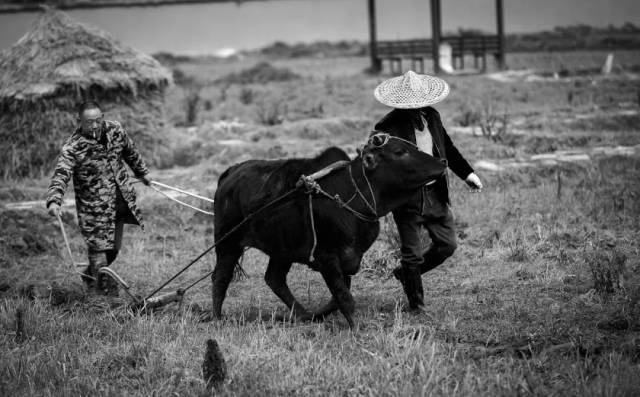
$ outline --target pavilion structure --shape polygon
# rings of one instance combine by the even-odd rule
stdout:
[[[504,23],[503,0],[495,0],[496,20],[496,35],[487,35],[467,37],[442,37],[442,23],[441,0],[429,0],[432,33],[430,39],[385,41],[379,41],[377,36],[376,15],[376,0],[368,0],[368,11],[370,44],[371,72],[378,72],[382,71],[382,60],[389,60],[393,70],[394,63],[400,63],[402,58],[409,58],[415,64],[423,65],[423,58],[431,58],[433,62],[433,71],[437,74],[441,72],[441,68],[439,60],[440,43],[446,42],[451,45],[453,58],[458,59],[462,67],[464,67],[464,55],[473,55],[476,65],[479,58],[483,58],[483,68],[486,68],[486,54],[494,54],[499,68],[503,69],[505,65],[504,36]]]

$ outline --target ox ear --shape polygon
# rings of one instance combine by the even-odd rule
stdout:
[[[372,170],[376,169],[378,165],[377,156],[369,152],[363,154],[362,159],[364,167],[368,170]]]

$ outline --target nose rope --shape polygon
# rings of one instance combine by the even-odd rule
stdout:
[[[354,195],[355,197],[356,193],[362,199],[365,204],[377,219],[377,206],[374,195],[373,196],[373,191],[364,171],[364,166],[362,163],[362,168],[363,176],[366,180],[370,190],[373,202],[373,206],[371,205],[362,192],[358,187],[356,182],[353,176],[352,171],[351,164],[348,169],[351,181],[356,191]]]
[[[372,211],[377,217],[377,204],[374,193],[372,187],[372,186],[366,174],[364,167],[364,163],[362,162],[361,161],[361,165],[363,176],[368,186],[371,196],[372,202],[373,200],[373,207]],[[369,203],[366,204],[369,205]]]
[[[387,144],[390,139],[395,139],[406,143],[414,147],[419,149],[419,147],[414,143],[408,140],[389,134],[385,132],[380,132],[375,134],[374,134],[370,137],[368,142],[372,144],[373,146],[378,147],[383,147]],[[382,139],[382,143],[378,145],[373,144],[372,140],[374,137],[378,137]]]

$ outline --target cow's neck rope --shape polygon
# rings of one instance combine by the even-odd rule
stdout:
[[[371,196],[372,203],[369,202],[359,188],[353,176],[351,164],[349,164],[349,175],[356,192],[361,198],[367,207],[368,207],[375,218],[378,219],[377,210],[377,205],[373,189],[369,180],[366,175],[364,167],[364,164],[361,160],[361,167],[362,175],[366,182]]]
[[[306,192],[308,196],[309,215],[311,226],[313,242],[309,256],[309,262],[314,262],[314,256],[317,245],[317,234],[315,226],[315,221],[313,213],[313,203],[312,194],[316,193],[328,198],[338,204],[340,208],[343,208],[350,212],[359,219],[369,222],[377,222],[378,216],[376,210],[377,206],[373,189],[366,175],[363,163],[361,163],[362,169],[362,174],[368,186],[373,204],[368,201],[358,186],[353,176],[352,167],[353,160],[339,167],[333,167],[331,171],[347,166],[350,179],[355,191],[349,200],[343,201],[338,194],[333,196],[321,188],[313,177],[302,176],[301,180],[306,187]],[[372,213],[372,215],[367,215],[355,209],[349,205],[359,195],[362,200]]]
[[[368,186],[373,204],[369,202],[358,186],[353,176],[352,167],[353,161],[351,161],[346,163],[340,168],[347,167],[351,182],[355,190],[354,194],[345,203],[338,194],[332,195],[323,189],[314,178],[305,176],[300,177],[306,188],[305,192],[308,194],[317,193],[337,203],[340,207],[345,209],[350,212],[358,218],[365,221],[372,222],[376,222],[379,218],[376,210],[377,206],[373,189],[366,175],[363,164],[362,167],[362,174]],[[361,197],[365,204],[371,212],[371,215],[365,214],[355,209],[349,205],[357,196]],[[338,169],[337,167],[332,170]]]

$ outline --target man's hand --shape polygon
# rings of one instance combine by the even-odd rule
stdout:
[[[465,180],[465,181],[469,187],[470,186],[473,190],[478,191],[480,191],[483,187],[483,186],[479,178],[475,173],[470,173]]]
[[[152,179],[150,178],[148,174],[144,176],[138,178],[144,185],[148,186],[152,185],[151,184]]]
[[[56,216],[60,215],[60,205],[59,205],[55,203],[51,203],[48,207],[47,209],[49,214],[52,216]]]

